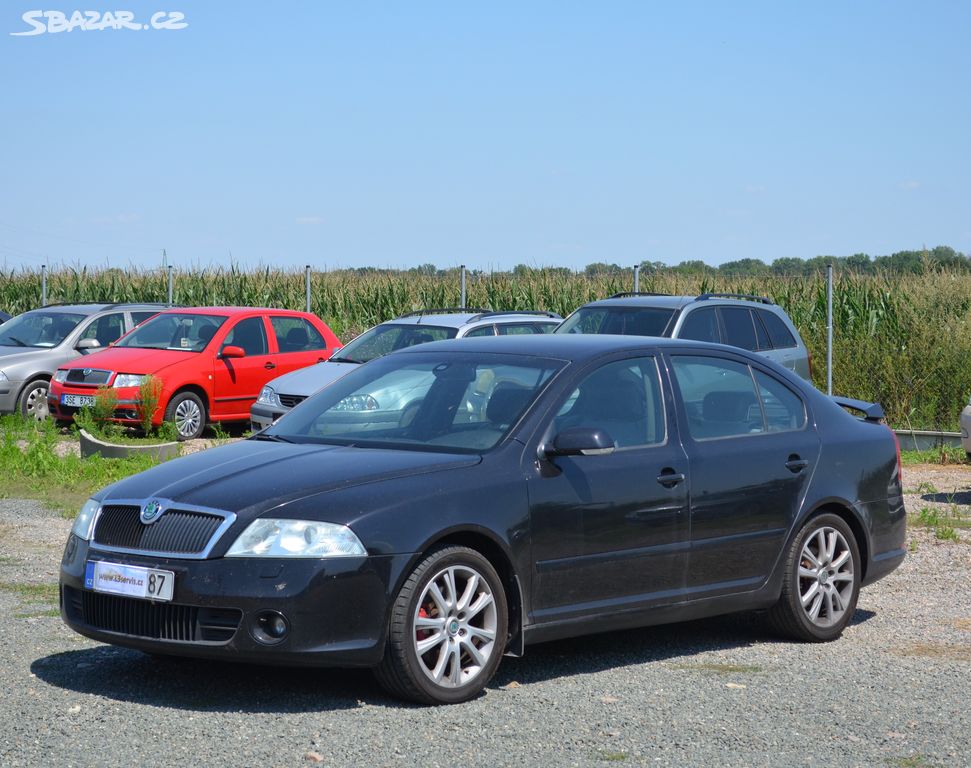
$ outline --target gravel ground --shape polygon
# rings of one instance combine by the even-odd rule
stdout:
[[[816,645],[779,642],[764,631],[755,616],[744,615],[533,646],[523,659],[505,659],[494,682],[478,700],[454,707],[426,708],[404,705],[384,695],[366,671],[292,670],[158,659],[92,642],[70,632],[51,611],[59,555],[71,523],[33,502],[1,500],[0,513],[0,641],[4,662],[0,667],[0,766],[159,766],[179,763],[208,766],[442,766],[601,765],[862,766],[971,766],[971,717],[968,694],[971,666],[971,532],[961,531],[961,542],[939,542],[924,528],[910,531],[911,554],[896,573],[863,591],[853,623],[838,642]],[[909,510],[971,503],[971,467],[905,469]]]

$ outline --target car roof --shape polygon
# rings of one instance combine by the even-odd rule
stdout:
[[[160,314],[177,313],[187,313],[207,315],[213,315],[233,317],[233,316],[256,313],[270,313],[306,317],[306,312],[287,309],[256,307],[223,306],[193,307],[175,307],[166,309]]]
[[[665,337],[598,334],[537,334],[533,335],[513,335],[464,338],[430,342],[390,353],[395,355],[439,351],[517,354],[577,361],[596,357],[613,352],[635,351],[649,349],[680,348],[691,348],[715,350],[743,356],[764,363],[766,358],[733,346]]]
[[[523,310],[496,311],[484,309],[452,310],[432,309],[417,311],[400,316],[381,324],[418,325],[429,325],[453,328],[460,328],[468,324],[481,321],[496,322],[547,322],[558,323],[562,321],[561,316],[551,312]]]

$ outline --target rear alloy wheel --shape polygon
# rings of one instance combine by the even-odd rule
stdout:
[[[23,417],[38,420],[46,420],[50,414],[47,401],[49,386],[49,379],[35,379],[27,384],[21,394],[19,404],[19,409]]]
[[[769,611],[769,619],[776,629],[789,636],[812,642],[828,641],[838,638],[851,619],[857,604],[861,574],[861,563],[858,546],[851,530],[842,518],[833,514],[823,514],[808,521],[790,546],[787,558],[785,580],[779,602]]]
[[[165,413],[165,420],[174,423],[180,441],[195,439],[201,436],[206,424],[206,409],[201,399],[194,392],[181,392],[174,396],[167,406]]]
[[[465,547],[448,547],[431,553],[415,569],[400,591],[393,606],[385,657],[376,671],[377,680],[391,693],[402,698],[429,704],[459,703],[475,697],[491,679],[501,659],[505,644],[508,620],[505,592],[495,569],[481,554]]]

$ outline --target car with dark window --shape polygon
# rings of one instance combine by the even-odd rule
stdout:
[[[82,303],[53,305],[29,311],[5,322],[0,329],[0,413],[19,413],[26,417],[45,419],[48,415],[48,392],[51,376],[60,365],[108,346],[140,323],[164,309],[169,305],[142,303]]]
[[[826,397],[800,377],[760,356],[727,346],[624,336],[533,335],[430,343],[399,351],[356,368],[250,439],[167,462],[101,490],[83,506],[68,538],[60,570],[60,608],[65,623],[89,638],[153,653],[278,664],[370,667],[393,695],[425,703],[454,703],[472,698],[490,681],[503,654],[519,655],[533,642],[745,610],[764,610],[776,631],[808,642],[837,639],[854,613],[860,589],[889,574],[905,557],[905,520],[898,447],[878,405]],[[399,391],[396,410],[351,409],[347,404],[377,389]]]
[[[52,415],[59,420],[71,420],[78,409],[93,404],[99,386],[116,390],[115,422],[139,426],[139,389],[148,375],[162,381],[161,395],[152,422],[158,426],[163,420],[174,423],[180,441],[200,437],[207,424],[244,421],[265,382],[278,375],[326,360],[341,343],[328,326],[313,314],[288,310],[241,307],[177,308],[162,312],[116,342],[112,348],[58,368],[53,377],[47,402]]]
[[[798,331],[784,310],[767,297],[726,293],[706,293],[696,296],[673,296],[651,293],[618,293],[609,298],[585,304],[569,315],[555,333],[581,334],[585,333],[659,336],[727,344],[759,353],[811,381],[811,356]]]
[[[0,324],[2,324],[8,320],[10,320],[12,316],[8,313],[0,309]]]
[[[324,386],[339,378],[361,364],[393,351],[432,341],[461,338],[552,333],[563,319],[553,312],[522,310],[447,309],[427,309],[408,313],[373,327],[363,333],[322,364],[281,376],[268,382],[251,409],[251,427],[255,431],[265,428],[297,404]],[[372,392],[348,405],[365,409],[381,408],[386,396],[379,392]]]

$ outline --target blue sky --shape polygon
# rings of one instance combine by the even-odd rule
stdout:
[[[622,2],[356,3],[122,3],[144,23],[159,9],[185,13],[185,30],[83,30],[27,36],[23,13],[46,5],[6,0],[0,10],[0,267],[53,263],[156,266],[165,247],[171,263],[334,267],[439,265],[505,270],[519,263],[581,268],[590,262],[707,261],[889,252],[943,244],[971,253],[971,61],[971,4],[962,2],[684,3]],[[75,7],[114,10],[96,3],[56,6],[68,16]]]

